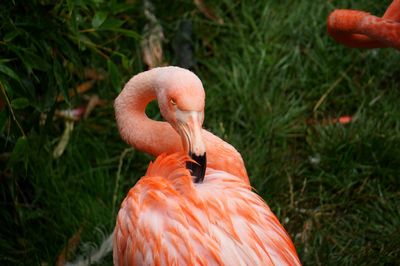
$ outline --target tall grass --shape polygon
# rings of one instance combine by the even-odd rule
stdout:
[[[234,145],[243,156],[253,185],[278,216],[294,240],[302,262],[306,265],[371,265],[394,264],[400,260],[400,242],[396,237],[400,232],[400,199],[399,195],[400,153],[400,81],[399,52],[390,49],[372,50],[355,50],[340,46],[326,35],[325,20],[334,7],[363,9],[379,15],[383,13],[390,1],[373,2],[351,1],[225,1],[207,3],[208,7],[223,20],[222,24],[209,20],[189,1],[171,4],[154,0],[155,13],[164,29],[165,38],[164,49],[167,61],[175,63],[174,40],[179,33],[179,22],[183,19],[191,21],[193,28],[192,43],[197,64],[194,69],[203,81],[207,93],[205,127]],[[73,1],[59,2],[34,1],[27,4],[9,2],[1,8],[0,47],[0,81],[3,104],[0,120],[2,146],[0,190],[1,194],[0,265],[22,265],[53,264],[72,236],[80,231],[81,242],[96,245],[113,229],[117,208],[127,191],[145,171],[150,157],[130,148],[120,140],[114,120],[112,100],[130,76],[145,69],[140,58],[140,35],[145,22],[142,5],[136,2],[96,1],[86,4]],[[52,154],[64,129],[64,120],[53,120],[55,110],[75,107],[86,103],[82,95],[68,97],[68,90],[86,82],[85,69],[93,69],[104,78],[96,80],[93,89],[85,94],[97,94],[109,102],[95,109],[88,119],[76,122],[64,154],[56,160]],[[354,121],[345,125],[323,122],[344,115],[351,115]],[[81,245],[76,253],[85,253],[91,246]],[[39,122],[42,113],[48,114],[44,124]],[[67,99],[63,102],[56,102],[59,94]],[[157,117],[154,104],[149,112]],[[112,263],[109,256],[104,264]]]

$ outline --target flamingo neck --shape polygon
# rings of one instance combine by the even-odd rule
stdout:
[[[183,151],[182,142],[177,132],[166,122],[155,121],[147,117],[145,110],[148,103],[156,98],[156,89],[158,86],[157,70],[153,69],[152,71],[143,72],[130,79],[120,94],[115,100],[115,113],[118,127],[122,138],[129,144],[137,149],[152,155],[157,156],[163,153],[169,154]],[[246,184],[249,184],[247,173],[242,159],[240,154],[230,145],[211,133],[203,129],[202,133],[207,152],[207,167],[228,172],[234,175],[241,177]]]
[[[149,71],[138,74],[129,80],[120,94],[115,100],[115,113],[118,127],[122,138],[129,144],[140,150],[155,156],[165,153],[177,152],[182,150],[182,145],[179,136],[168,123],[153,120],[147,117],[145,110],[147,105],[152,101],[156,99],[156,89],[157,85],[155,76],[158,71]]]

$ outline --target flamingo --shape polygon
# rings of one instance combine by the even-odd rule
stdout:
[[[400,0],[394,0],[389,6],[383,16],[380,18],[363,11],[353,10],[347,10],[343,9],[335,10],[328,16],[327,23],[327,29],[329,34],[338,42],[352,48],[378,48],[391,47],[400,50]]]
[[[158,157],[149,166],[147,172],[128,193],[119,210],[113,236],[113,256],[115,265],[289,265],[301,265],[294,246],[288,234],[263,199],[252,191],[242,157],[236,149],[216,136],[202,128],[204,116],[205,94],[201,81],[195,74],[185,69],[170,66],[152,69],[138,74],[129,80],[115,101],[116,118],[121,137],[133,147]],[[146,116],[145,109],[148,103],[154,99],[158,101],[159,109],[166,122],[154,121]]]

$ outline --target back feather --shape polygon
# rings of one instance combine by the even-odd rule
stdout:
[[[243,178],[232,175],[225,172],[208,168],[203,183],[199,184],[193,184],[189,171],[184,167],[188,157],[182,154],[160,155],[149,167],[147,172],[129,192],[122,204],[118,216],[114,234],[114,265],[300,265],[294,246],[289,236],[264,201],[256,194],[249,189],[249,185],[243,182]]]

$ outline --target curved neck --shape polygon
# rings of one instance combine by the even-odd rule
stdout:
[[[171,153],[183,150],[179,136],[168,123],[164,122],[155,121],[147,117],[145,110],[148,103],[157,98],[155,88],[157,87],[155,75],[156,71],[148,71],[138,74],[129,80],[120,94],[115,100],[115,113],[118,127],[122,138],[129,144],[140,150],[155,156],[157,156],[162,153]]]
[[[183,151],[182,143],[179,134],[166,122],[155,121],[147,117],[145,110],[148,103],[156,98],[157,78],[156,79],[157,72],[154,68],[152,71],[143,72],[130,79],[120,94],[115,100],[115,112],[117,123],[121,136],[127,143],[140,150],[155,156],[165,153],[171,153]],[[203,129],[202,134],[206,146],[207,154],[207,166],[218,170],[222,170],[241,177],[247,185],[249,182],[244,164],[240,154],[230,145],[211,133]]]

